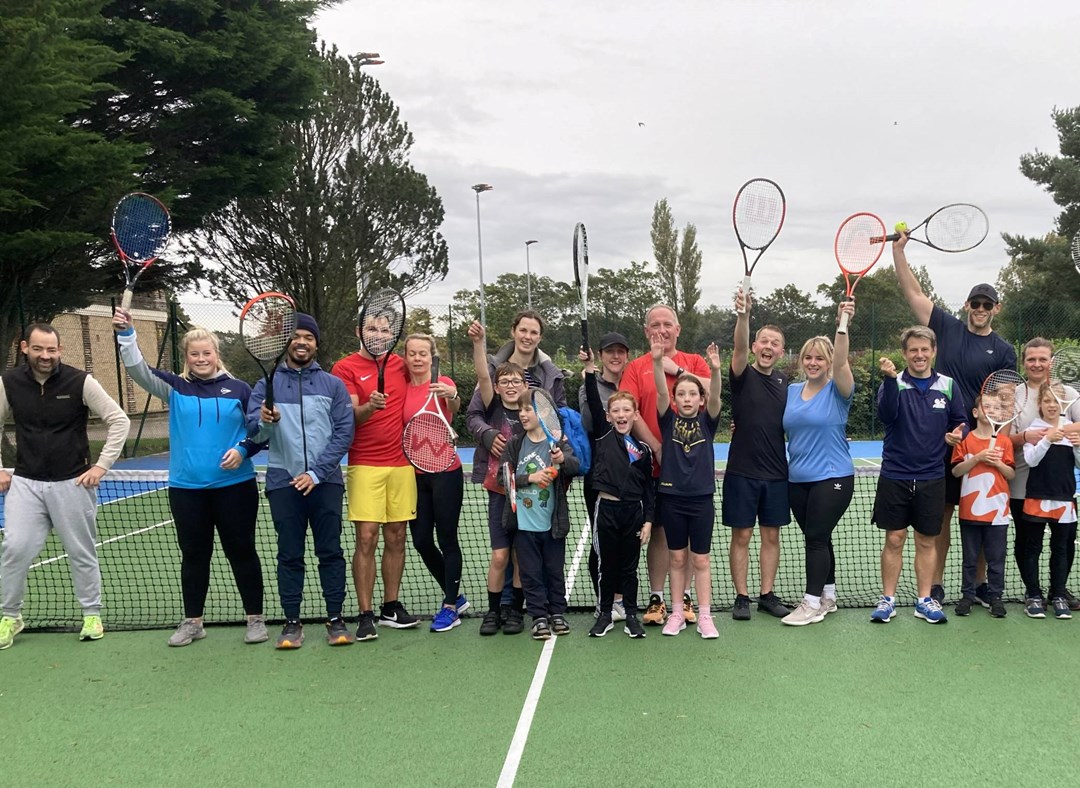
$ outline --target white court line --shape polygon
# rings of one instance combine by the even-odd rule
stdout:
[[[149,532],[158,528],[173,523],[172,518],[147,527],[104,540],[94,545],[99,548],[108,544],[120,541],[127,538]],[[69,557],[67,553],[62,554],[46,560],[32,564],[28,569],[33,569],[57,562]]]
[[[498,788],[510,788],[514,783],[546,677],[558,637],[553,634],[545,643],[531,683],[497,784]],[[587,519],[583,526],[575,551],[571,569],[566,581],[566,598],[570,598],[590,530]]]

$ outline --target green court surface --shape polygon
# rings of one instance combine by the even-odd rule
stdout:
[[[519,786],[779,785],[838,786],[1075,785],[1080,768],[1077,672],[1071,668],[1080,640],[1080,621],[1029,620],[1012,604],[1006,620],[992,620],[981,610],[937,627],[915,620],[907,607],[889,625],[871,625],[866,610],[842,610],[817,625],[794,630],[759,615],[745,624],[719,616],[720,640],[703,642],[691,629],[672,639],[651,628],[645,641],[631,641],[617,629],[601,640],[586,637],[590,615],[572,615],[573,633],[549,645],[551,660],[513,784]],[[162,631],[110,633],[97,643],[80,643],[68,633],[24,633],[0,657],[0,696],[4,785],[257,785],[496,786],[544,646],[525,635],[480,638],[474,618],[452,632],[384,631],[376,642],[331,649],[318,625],[307,625],[308,644],[296,652],[276,652],[270,645],[244,646],[241,627],[212,627],[207,638],[184,649],[168,649]]]

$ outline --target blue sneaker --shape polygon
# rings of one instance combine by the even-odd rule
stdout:
[[[915,607],[914,616],[924,620],[931,624],[946,623],[947,618],[939,602],[931,596],[920,600],[917,598]]]
[[[894,603],[889,597],[882,595],[876,608],[871,614],[870,619],[872,623],[888,623],[895,615],[895,608]]]
[[[471,607],[471,603],[467,599],[464,594],[459,594],[456,600],[456,611],[459,616]]]
[[[443,632],[448,631],[460,625],[461,621],[456,610],[451,608],[441,607],[433,619],[430,628],[432,632]]]

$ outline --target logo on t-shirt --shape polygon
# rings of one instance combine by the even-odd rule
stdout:
[[[987,350],[986,348],[986,353],[992,355],[994,354],[994,350],[992,348],[988,348]]]
[[[934,410],[946,409],[947,407],[946,401],[944,397],[938,397],[934,399],[932,407]]]
[[[361,382],[363,382],[369,379],[374,375],[371,374],[367,374],[369,375],[361,376],[360,378]]]

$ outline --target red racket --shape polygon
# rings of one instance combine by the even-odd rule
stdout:
[[[126,311],[130,309],[134,284],[144,271],[157,259],[167,246],[171,230],[171,222],[168,210],[157,198],[145,193],[132,193],[121,198],[114,209],[111,225],[111,238],[123,265],[126,286],[122,295],[121,308]],[[133,263],[140,266],[133,276],[129,267]]]
[[[456,435],[440,409],[435,392],[431,391],[422,408],[409,419],[405,426],[402,437],[403,450],[407,458],[414,467],[426,473],[437,473],[447,470],[453,463],[456,456]],[[439,356],[435,355],[432,360],[431,375],[431,384],[437,383],[439,375]]]
[[[876,263],[880,257],[884,248],[884,224],[878,216],[864,211],[853,215],[844,220],[837,232],[834,244],[834,255],[846,281],[846,299],[851,300],[858,282]],[[837,331],[842,334],[847,334],[849,318],[848,313],[842,313]]]

